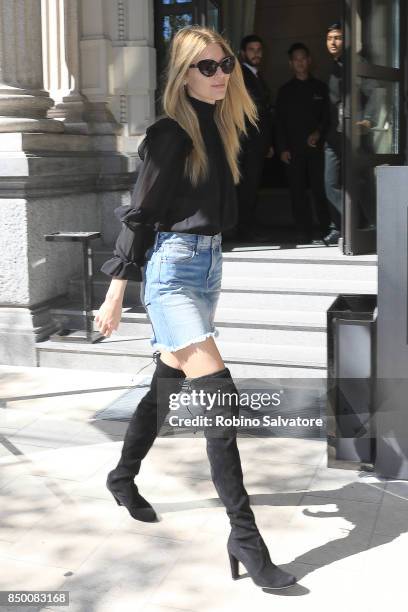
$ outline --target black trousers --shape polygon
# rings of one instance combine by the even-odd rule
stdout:
[[[237,226],[239,230],[247,230],[255,226],[256,216],[257,192],[261,182],[264,164],[265,156],[267,152],[267,147],[264,139],[254,137],[251,141],[245,144],[239,158],[239,166],[241,174],[241,179],[237,187],[238,213],[238,221]]]
[[[324,181],[324,152],[320,149],[308,147],[308,149],[299,153],[294,152],[290,162],[287,166],[287,171],[293,214],[297,231],[309,237],[312,237],[313,229],[313,214],[310,200],[307,191],[309,184],[311,190],[315,206],[320,231],[323,235],[329,230],[330,218],[328,202],[326,197]]]
[[[327,198],[330,204],[331,228],[341,231],[342,217],[343,195],[341,182],[342,170],[342,164],[341,147],[340,143],[336,144],[332,143],[330,145],[326,142],[325,149],[325,187]]]

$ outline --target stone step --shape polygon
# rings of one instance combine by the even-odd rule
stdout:
[[[377,278],[377,267],[364,265],[343,265],[342,263],[332,262],[321,263],[309,261],[307,263],[287,260],[285,261],[263,261],[255,260],[251,262],[235,260],[224,259],[223,264],[223,276],[229,279],[243,278],[248,277],[265,280],[268,279],[290,279],[297,280],[306,279],[314,282],[315,280],[326,279],[342,281],[346,280],[359,281],[357,280],[376,282]]]
[[[261,300],[258,293],[249,291],[225,291],[223,290],[220,295],[217,310],[224,308],[236,308],[238,303],[241,310],[249,310],[250,312],[255,310],[268,312],[273,311],[304,312],[326,312],[334,300],[334,295],[307,294],[287,293],[262,293]]]
[[[280,244],[274,245],[255,243],[240,244],[232,241],[222,245],[224,259],[234,261],[285,262],[295,262],[304,264],[311,263],[334,264],[353,266],[358,265],[377,266],[377,254],[346,256],[340,251],[338,247],[333,246],[328,248],[324,246],[316,245],[293,245],[293,247],[282,247]]]
[[[342,293],[377,293],[377,284],[376,280],[367,280],[335,279],[320,277],[311,279],[306,277],[298,278],[265,278],[261,280],[257,278],[240,276],[234,277],[229,276],[223,278],[222,291],[241,292],[251,292],[257,294],[260,303],[263,298],[263,294],[270,293],[281,293],[294,294],[336,296]]]
[[[257,312],[233,309],[220,309],[216,315],[215,324],[219,332],[216,341],[234,342],[238,336],[242,343],[264,343],[282,345],[295,345],[300,344],[312,346],[321,346],[326,344],[325,313],[307,313],[308,317],[302,318],[303,313],[289,313],[281,312],[269,313],[265,310],[260,311],[260,315],[257,319]],[[140,309],[140,312],[124,312],[118,331],[119,335],[125,337],[151,337],[152,329],[147,314]],[[83,323],[80,316],[81,310],[70,311],[61,311],[53,310],[54,317],[60,324],[61,328],[74,329],[83,329]]]
[[[331,266],[336,265],[342,268],[366,267],[377,268],[377,255],[344,256],[337,247],[305,246],[301,248],[282,248],[278,246],[256,245],[247,242],[247,246],[233,242],[223,243],[223,263],[235,262],[240,264],[247,263],[256,263],[256,267],[261,269],[264,264],[270,264],[289,263],[303,266],[309,264]],[[108,259],[112,257],[112,248],[100,245],[93,249],[95,270],[99,271],[102,264]]]
[[[327,310],[340,293],[372,294],[377,292],[377,256],[345,257],[337,248],[313,247],[280,249],[263,245],[236,245],[228,243],[223,248],[223,281],[215,321],[219,334],[216,340],[224,360],[235,376],[299,378],[325,377],[327,344],[326,324]],[[139,369],[152,368],[152,348],[149,341],[152,331],[149,319],[140,301],[141,283],[129,281],[126,289],[122,319],[118,332],[94,345],[47,341],[37,344],[39,365],[136,373]],[[68,328],[82,328],[80,320],[82,283],[77,277],[70,282],[70,298],[77,303],[55,307],[54,316]],[[99,308],[105,297],[111,278],[98,271],[93,279],[95,311]],[[112,255],[112,250],[99,243],[95,249],[95,270]]]
[[[136,373],[151,362],[153,352],[148,338],[123,337],[113,333],[112,336],[94,344],[74,344],[69,342],[49,340],[36,344],[39,366],[56,367],[66,367],[72,369],[84,369],[129,372]],[[278,368],[292,376],[295,370],[300,377],[307,377],[310,370],[318,370],[312,374],[322,376],[326,367],[326,346],[275,345],[240,342],[227,342],[219,340],[218,345],[224,361],[228,364],[241,366],[239,375],[243,376],[244,371],[251,371],[251,376],[255,376],[259,365],[265,373],[270,368]]]
[[[108,377],[111,373],[120,371],[124,374],[152,375],[156,367],[151,357],[132,357],[130,360],[128,356],[105,356],[94,359],[92,355],[90,357],[83,354],[72,357],[72,353],[43,351],[38,351],[38,361],[40,367],[61,367],[68,369],[84,370],[88,369],[94,371],[106,372]],[[289,378],[296,379],[326,379],[327,373],[326,368],[319,368],[280,366],[233,362],[223,359],[234,378],[265,378],[272,380]]]
[[[253,293],[253,308],[263,302],[264,296],[269,293],[277,293],[313,295],[336,296],[341,293],[377,293],[377,280],[363,280],[315,278],[269,278],[259,279],[255,277],[231,276],[223,276],[222,291]],[[98,305],[105,298],[111,279],[102,273],[96,273],[93,279],[94,305]],[[128,282],[126,293],[127,303],[137,306],[142,305],[140,298],[140,283],[134,282]],[[80,298],[82,291],[82,282],[80,278],[72,278],[69,284],[69,294],[71,299]]]
[[[275,292],[257,292],[245,290],[240,291],[236,289],[229,291],[223,289],[220,295],[217,310],[221,308],[234,308],[238,303],[241,309],[284,310],[292,311],[296,310],[305,311],[326,311],[333,302],[337,294],[304,293],[288,292],[283,293]],[[130,281],[128,281],[123,304],[128,307],[142,307],[140,300],[140,284]],[[93,305],[95,309],[99,308],[105,296],[108,285],[103,284],[99,289],[95,284],[94,289],[96,294]],[[78,300],[81,293],[81,285],[79,280],[71,283],[70,290],[71,299],[75,301]]]
[[[300,310],[296,311],[260,309],[228,308],[217,307],[215,322],[217,326],[237,328],[288,329],[303,331],[326,331],[326,311],[316,312],[311,310],[304,312]],[[54,317],[59,320],[62,326],[68,329],[80,329],[84,312],[79,303],[68,303],[52,310]],[[143,307],[123,307],[120,328],[127,331],[124,335],[130,335],[134,325],[150,325],[148,316]],[[93,309],[93,317],[98,309]]]

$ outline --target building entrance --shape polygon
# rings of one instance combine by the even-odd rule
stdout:
[[[282,0],[257,0],[254,31],[265,40],[264,76],[270,85],[274,99],[280,86],[291,77],[288,65],[287,50],[293,42],[302,42],[310,48],[313,59],[313,72],[316,77],[327,82],[332,71],[333,62],[326,45],[327,26],[337,21],[343,25],[344,48],[339,79],[341,98],[338,108],[339,151],[337,150],[340,194],[339,204],[341,235],[340,247],[344,254],[351,255],[376,252],[376,201],[375,168],[381,164],[403,165],[405,161],[405,126],[403,102],[405,64],[405,3],[400,0],[309,0],[305,2],[289,2]],[[275,157],[265,168],[263,187],[269,188],[269,198],[278,200],[282,209],[282,199],[289,206],[287,193],[281,194],[285,187],[285,175],[282,163]],[[268,209],[267,202],[263,202],[264,211]]]

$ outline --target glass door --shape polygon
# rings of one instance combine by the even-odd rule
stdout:
[[[205,26],[209,27],[218,31],[221,31],[221,20],[220,1],[212,0],[205,0],[204,6],[205,12]]]
[[[155,14],[155,44],[157,55],[157,76],[158,88],[157,93],[159,98],[162,90],[170,42],[175,32],[183,27],[190,25],[197,24],[209,27],[219,31],[221,30],[221,0],[155,0],[154,6]]]
[[[345,56],[344,69],[345,73],[344,104],[344,151],[343,183],[344,187],[343,244],[344,253],[350,255],[376,252],[376,192],[375,167],[381,165],[403,165],[405,156],[405,142],[403,72],[405,49],[405,26],[405,3],[400,0],[345,0]]]
[[[176,31],[181,28],[195,23],[196,13],[196,2],[188,0],[155,0],[154,8],[155,36],[157,79],[156,106],[164,85],[165,71],[170,43],[173,36]]]

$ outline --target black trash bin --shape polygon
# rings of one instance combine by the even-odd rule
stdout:
[[[327,347],[328,365],[327,388],[327,466],[336,468],[373,471],[375,458],[374,398],[375,394],[377,294],[343,294],[338,296],[327,311]]]

